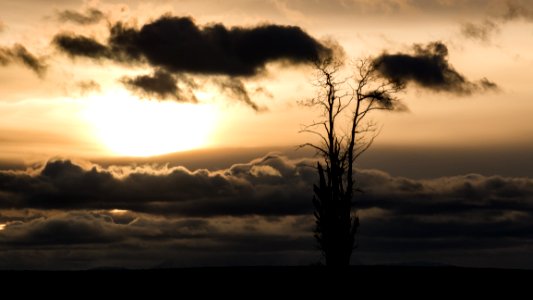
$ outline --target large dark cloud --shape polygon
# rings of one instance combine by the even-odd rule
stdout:
[[[152,66],[162,68],[175,73],[188,73],[208,75],[253,76],[261,72],[267,63],[275,61],[284,61],[292,63],[309,63],[317,60],[324,55],[330,55],[330,50],[296,26],[264,25],[249,28],[239,27],[228,28],[221,24],[213,24],[201,27],[188,17],[165,16],[146,24],[139,29],[118,23],[111,27],[107,45],[102,44],[91,38],[66,34],[58,34],[53,42],[64,52],[73,56],[83,56],[91,58],[108,58],[123,62],[138,62],[145,59]]]
[[[38,76],[42,77],[45,74],[47,67],[42,58],[37,57],[31,53],[23,46],[19,44],[15,44],[12,48],[4,47],[0,47],[0,65],[7,65],[13,63],[18,63],[23,65],[35,72]]]
[[[60,50],[73,57],[85,57],[93,59],[107,59],[126,64],[141,64],[146,63],[155,69],[154,74],[123,80],[129,87],[134,87],[147,95],[154,95],[159,98],[176,95],[179,91],[171,74],[178,76],[192,75],[213,76],[224,76],[228,79],[215,80],[212,82],[257,111],[259,107],[252,101],[241,79],[251,77],[263,73],[267,64],[276,61],[288,64],[310,64],[325,56],[332,55],[332,50],[325,46],[296,26],[264,25],[253,27],[226,27],[221,24],[197,25],[190,17],[176,17],[166,15],[139,28],[131,27],[119,22],[110,27],[110,35],[106,43],[102,43],[92,38],[68,33],[62,33],[55,36],[53,42]]]
[[[95,8],[89,8],[83,13],[71,10],[66,10],[57,12],[57,17],[59,21],[64,22],[70,22],[82,25],[88,25],[95,24],[99,22],[105,18],[105,16],[103,12]]]
[[[0,171],[0,223],[8,225],[0,233],[0,267],[13,266],[88,268],[99,264],[134,267],[247,264],[312,263],[320,257],[313,247],[312,230],[313,224],[310,186],[317,180],[312,160],[290,160],[274,154],[263,158],[218,171],[199,170],[192,172],[180,167],[159,167],[147,166],[125,167],[112,166],[105,168],[88,164],[77,164],[70,161],[50,161],[41,169],[22,171]],[[432,179],[412,179],[393,176],[378,170],[357,170],[358,185],[365,192],[355,195],[362,223],[354,262],[373,263],[427,261],[476,266],[533,267],[531,261],[523,250],[533,246],[533,181],[528,178],[516,178],[473,174]],[[41,265],[43,260],[32,260],[27,251],[35,251],[38,257],[49,257],[48,265]]]
[[[475,82],[470,81],[451,66],[448,61],[448,48],[442,42],[434,42],[424,46],[416,43],[413,47],[413,53],[401,53],[391,54],[385,53],[375,58],[374,62],[378,71],[385,77],[399,84],[414,83],[423,88],[435,91],[459,94],[470,94],[477,92],[497,89],[497,85],[485,78]]]
[[[214,24],[200,27],[190,18],[165,16],[153,22],[146,24],[139,29],[129,28],[119,23],[112,28],[109,43],[114,53],[132,60],[137,60],[141,57],[146,58],[151,65],[161,67],[173,72],[195,73],[213,75],[252,76],[262,71],[266,64],[273,61],[285,60],[294,63],[307,63],[315,61],[328,52],[326,48],[300,28],[293,26],[265,25],[249,28],[237,27],[227,28],[221,24]]]

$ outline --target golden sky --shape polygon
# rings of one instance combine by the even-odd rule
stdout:
[[[533,8],[528,1],[426,1],[404,0],[372,1],[357,0],[313,1],[293,0],[165,1],[19,1],[4,0],[0,4],[0,47],[13,51],[18,43],[47,66],[45,72],[33,71],[18,59],[0,66],[0,113],[0,159],[60,156],[98,157],[105,156],[145,156],[201,148],[236,147],[293,146],[308,140],[310,136],[298,133],[302,126],[317,117],[317,111],[297,105],[297,101],[313,96],[313,68],[304,65],[288,66],[283,63],[269,63],[261,74],[241,80],[251,100],[261,108],[256,112],[235,95],[224,93],[216,85],[204,78],[199,78],[201,87],[194,91],[198,104],[179,102],[169,96],[165,99],[138,95],[124,85],[124,78],[150,73],[152,69],[144,64],[126,65],[107,60],[93,60],[82,57],[69,57],[52,43],[55,35],[66,32],[105,41],[109,34],[109,26],[119,21],[139,27],[155,20],[164,14],[192,17],[198,26],[221,23],[228,27],[235,26],[251,27],[263,24],[297,25],[316,40],[333,39],[343,47],[349,60],[367,56],[410,51],[413,44],[424,45],[438,40],[447,46],[449,64],[467,79],[473,81],[486,78],[498,85],[499,90],[460,96],[452,93],[430,91],[410,85],[402,97],[410,112],[377,114],[374,118],[383,126],[376,146],[399,146],[521,147],[530,145],[533,128],[530,115],[533,110],[533,92],[530,87],[533,58]],[[91,17],[91,10],[100,12]]]

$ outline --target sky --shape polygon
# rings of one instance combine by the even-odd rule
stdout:
[[[373,119],[379,126],[379,134],[372,148],[358,161],[357,181],[365,193],[357,197],[362,226],[352,264],[410,263],[415,262],[488,267],[531,268],[533,183],[533,123],[529,120],[533,107],[530,79],[533,75],[533,2],[525,0],[382,0],[226,0],[72,1],[2,0],[0,8],[0,269],[82,269],[113,266],[130,268],[267,264],[313,264],[321,259],[313,240],[312,185],[317,181],[312,150],[295,150],[298,145],[316,139],[300,130],[321,116],[319,110],[301,104],[316,95],[316,73],[312,61],[335,48],[335,55],[343,54],[342,76],[350,80],[358,60],[364,58],[379,62],[381,76],[402,81],[406,88],[398,95],[406,110],[374,113]]]

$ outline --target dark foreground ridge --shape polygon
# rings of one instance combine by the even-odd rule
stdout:
[[[109,297],[115,295],[121,299],[130,294],[136,296],[145,294],[156,300],[171,294],[187,295],[193,293],[198,297],[213,295],[220,297],[224,295],[238,296],[246,295],[247,299],[263,298],[284,299],[281,295],[297,294],[301,297],[308,294],[314,298],[318,295],[328,296],[323,299],[341,299],[347,292],[355,290],[364,295],[370,295],[374,297],[407,295],[426,300],[429,295],[467,295],[492,294],[495,289],[506,294],[523,293],[533,277],[533,270],[489,269],[450,267],[362,266],[356,266],[335,269],[318,266],[255,266],[253,267],[214,267],[167,269],[130,270],[114,268],[104,268],[82,271],[0,271],[3,287],[11,288],[22,282],[32,283],[32,291],[38,291],[38,294],[47,293],[70,295],[72,290],[81,291],[88,295],[100,296],[103,291]],[[69,289],[58,289],[58,283],[63,286]]]
[[[66,276],[71,277],[84,276],[104,278],[108,276],[117,276],[123,278],[149,278],[153,276],[172,276],[172,278],[204,279],[215,278],[238,278],[245,279],[251,276],[269,276],[273,279],[299,278],[306,279],[341,276],[347,279],[350,278],[363,281],[376,279],[385,280],[400,280],[402,276],[420,280],[443,277],[454,278],[474,278],[478,279],[508,276],[533,276],[533,270],[515,269],[480,268],[471,268],[448,266],[378,266],[356,266],[332,268],[321,266],[253,266],[231,267],[164,268],[158,269],[127,269],[111,267],[103,267],[94,269],[73,271],[65,270],[1,270],[0,274],[15,278],[19,277]]]

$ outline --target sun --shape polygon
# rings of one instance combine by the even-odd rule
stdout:
[[[213,105],[203,104],[180,103],[173,101],[140,100],[125,91],[118,90],[88,97],[83,115],[90,124],[97,138],[111,154],[119,156],[132,156],[145,157],[205,147],[209,145],[209,141],[217,121],[217,108]]]

